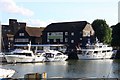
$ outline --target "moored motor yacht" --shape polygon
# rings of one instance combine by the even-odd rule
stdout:
[[[32,53],[34,52],[30,50],[16,49],[9,54],[5,54],[5,57],[8,63],[12,63],[21,62],[40,62],[45,60],[45,58],[41,52],[41,55],[36,55],[38,54]]]
[[[55,50],[45,50],[45,54],[46,60],[44,61],[64,61],[68,59],[68,55],[66,55],[59,51]]]
[[[113,53],[113,50],[112,52],[113,48],[105,44],[101,43],[98,42],[98,39],[96,43],[92,44],[88,43],[88,45],[87,43],[85,48],[81,48],[81,52],[77,54],[79,59],[110,59],[112,57]]]
[[[12,52],[11,53],[13,54],[9,55],[5,55],[7,60],[7,62],[36,62],[43,61],[41,62],[46,61],[64,61],[69,57],[66,55],[62,53],[67,49],[62,49],[62,48],[58,50],[57,51],[56,47],[60,47],[65,45],[59,45],[61,44],[57,45],[52,45],[48,44],[40,45],[30,45],[32,44],[27,45],[23,45],[19,44],[21,45],[14,45],[17,47],[23,47],[28,46],[28,49],[26,50],[20,49],[16,49]],[[34,47],[35,50],[31,51],[31,47]],[[40,47],[40,51],[39,49]]]

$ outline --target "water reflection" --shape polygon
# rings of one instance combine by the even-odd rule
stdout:
[[[75,62],[70,61],[68,62],[67,73],[71,75],[74,75],[75,78],[90,77],[99,77],[97,78],[107,77],[107,76],[110,71],[112,60],[103,60],[105,61],[101,60],[79,60],[77,61],[73,61]]]
[[[112,65],[113,67],[112,66],[113,73],[115,77],[120,78],[120,60],[114,60]]]
[[[48,77],[65,77],[64,74],[65,76],[64,71],[65,73],[66,69],[67,62],[65,61],[61,62],[52,62],[38,63],[24,63],[20,64],[20,63],[14,65],[12,64],[2,65],[2,67],[6,68],[10,68],[16,70],[16,72],[14,76],[13,77],[15,78],[20,77],[18,78],[23,78],[25,74],[30,73],[41,73],[46,72],[48,75]]]
[[[48,74],[48,78],[54,77],[73,78],[83,78],[87,77],[102,78],[120,78],[119,75],[120,77],[120,63],[119,59],[117,62],[117,60],[113,60],[107,59],[109,60],[72,60],[61,62],[53,62],[37,63],[30,63],[20,64],[20,63],[15,65],[11,64],[6,64],[2,65],[2,67],[7,68],[15,69],[16,71],[15,75],[12,77],[24,77],[25,74],[30,73],[41,73],[46,72]]]

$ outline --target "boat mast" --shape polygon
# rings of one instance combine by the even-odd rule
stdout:
[[[28,49],[30,52],[31,48],[31,40],[30,43],[28,45]]]

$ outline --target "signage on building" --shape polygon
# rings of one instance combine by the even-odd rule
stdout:
[[[48,39],[63,39],[63,32],[49,32],[47,33]]]

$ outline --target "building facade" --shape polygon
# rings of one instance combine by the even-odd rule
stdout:
[[[2,25],[2,51],[11,51],[9,50],[14,49],[13,45],[14,41],[13,43],[14,37],[14,36],[19,29],[23,28],[23,30],[26,26],[26,23],[22,22],[17,22],[17,20],[15,19],[9,19],[9,25]]]
[[[77,49],[75,48],[83,47],[85,46],[88,41],[88,39],[91,43],[94,42],[94,31],[91,25],[92,24],[90,24],[86,21],[67,22],[53,23],[50,24],[46,27],[34,28],[36,27],[26,27],[26,23],[19,22],[18,23],[16,19],[9,19],[9,25],[2,25],[2,41],[3,39],[2,48],[3,50],[1,51],[8,51],[12,49],[14,49],[14,45],[17,44],[29,44],[31,41],[31,44],[63,44],[67,46],[68,50],[72,50],[73,51]]]
[[[41,39],[42,35],[42,31],[45,29],[42,27],[38,28],[30,27],[26,27],[24,30],[23,28],[18,31],[15,35],[14,38],[14,44],[29,44],[31,41],[31,44],[41,44],[42,42],[42,37]]]
[[[65,22],[57,23],[53,23],[49,25],[44,29],[43,34],[42,41],[43,39],[43,44],[66,44],[69,50],[76,50],[77,47],[84,47],[85,45],[88,41],[89,38],[91,42],[92,43],[94,35],[94,31],[92,27],[88,22],[84,21],[77,21],[75,22]]]

